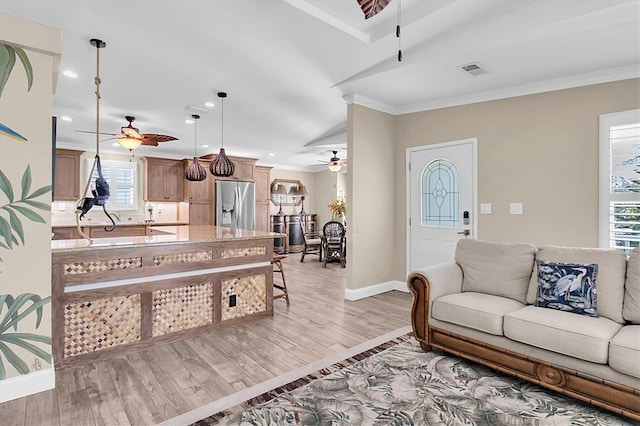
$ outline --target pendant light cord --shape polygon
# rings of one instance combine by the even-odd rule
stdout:
[[[221,147],[224,148],[224,97],[221,97]]]
[[[401,0],[398,0],[397,15],[396,37],[398,38],[398,53],[397,58],[398,62],[402,62],[401,38],[401,28],[400,30],[401,22]]]
[[[194,153],[194,159],[197,155],[197,120],[194,115]]]
[[[97,52],[96,59],[96,76],[94,80],[95,81],[96,89],[95,93],[96,97],[96,155],[99,155],[99,141],[100,135],[99,131],[100,127],[99,119],[100,115],[100,98],[101,100],[100,87],[101,82],[100,75],[100,47],[95,48]]]

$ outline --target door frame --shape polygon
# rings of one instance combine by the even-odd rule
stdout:
[[[406,202],[405,209],[406,240],[405,255],[405,259],[406,279],[411,271],[410,259],[411,239],[411,227],[410,223],[411,217],[411,173],[410,166],[411,154],[414,152],[433,149],[438,149],[461,145],[471,144],[472,150],[472,203],[472,232],[469,237],[474,239],[477,238],[478,217],[478,200],[477,195],[478,183],[478,171],[477,138],[469,138],[465,139],[406,148],[405,169],[406,174],[405,181],[405,198]]]

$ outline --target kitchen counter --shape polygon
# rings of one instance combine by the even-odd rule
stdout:
[[[247,240],[282,237],[282,234],[269,232],[203,225],[199,226],[165,226],[153,225],[150,229],[160,231],[158,235],[106,238],[96,238],[91,241],[85,239],[53,240],[51,246],[53,253],[68,252],[80,252],[90,250],[100,250],[118,248],[124,246],[131,248],[173,244],[211,243],[215,242]]]
[[[170,226],[189,225],[188,221],[151,221],[153,222],[145,221],[132,220],[130,221],[115,222],[117,227],[128,226]],[[94,221],[82,220],[80,223],[81,227],[99,227],[110,226],[112,223],[105,221]],[[75,221],[71,222],[63,221],[65,222],[52,222],[52,227],[76,227]]]
[[[274,238],[282,236],[276,233],[208,226],[152,226],[160,234],[127,237],[63,240],[52,240],[52,343],[55,368],[104,359],[139,349],[267,316],[273,315],[273,268],[271,264]]]

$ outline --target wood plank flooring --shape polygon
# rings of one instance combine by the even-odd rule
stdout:
[[[344,300],[346,270],[338,264],[328,264],[326,269],[313,257],[308,257],[301,264],[299,254],[290,254],[283,262],[292,305],[288,308],[284,299],[274,300],[274,316],[216,331],[180,341],[130,353],[107,360],[56,371],[56,389],[0,404],[0,422],[3,426],[18,425],[147,425],[159,423],[244,389],[334,354],[401,327],[410,325],[411,297],[409,293],[394,291],[353,302]],[[279,280],[279,274],[274,274],[275,281]]]

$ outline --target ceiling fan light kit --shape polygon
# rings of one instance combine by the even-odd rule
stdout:
[[[206,170],[199,162],[197,155],[197,121],[201,116],[193,114],[192,117],[194,120],[194,156],[191,164],[186,167],[184,175],[186,179],[190,181],[204,181],[207,176]]]
[[[222,116],[221,123],[221,146],[219,154],[216,156],[215,160],[210,163],[210,170],[211,174],[217,177],[229,177],[233,175],[235,170],[234,164],[228,158],[225,153],[224,146],[224,100],[227,96],[227,92],[218,92],[218,96],[221,100],[221,112]]]
[[[328,165],[329,170],[332,172],[336,173],[340,171],[342,167],[342,162],[341,164],[340,158],[337,157],[337,151],[332,151],[334,155],[330,160],[330,162]]]
[[[132,151],[140,146],[143,140],[128,136],[124,136],[126,137],[119,137],[118,140],[119,144],[124,148],[130,151]]]

